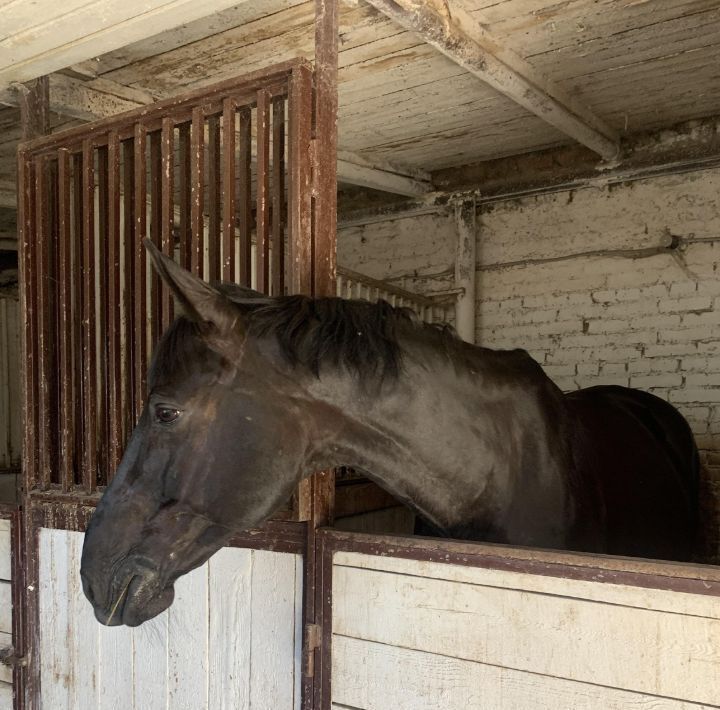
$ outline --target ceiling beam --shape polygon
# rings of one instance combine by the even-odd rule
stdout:
[[[419,197],[432,192],[434,188],[427,175],[409,168],[386,164],[377,164],[350,152],[338,151],[337,174],[339,182],[410,197]]]
[[[504,47],[483,29],[479,22],[461,6],[459,0],[366,0],[369,4],[415,34],[462,67],[563,133],[589,148],[607,160],[615,159],[619,151],[619,138],[616,131],[515,53]]]
[[[154,98],[145,92],[121,85],[105,79],[97,79],[85,81],[59,74],[54,74],[49,77],[49,102],[51,111],[67,117],[88,121],[105,118],[152,102]],[[0,90],[0,104],[8,106],[18,106],[22,84]]]
[[[68,11],[64,2],[42,2],[29,17],[25,3],[12,3],[3,12],[3,41],[0,47],[0,88],[15,82],[24,82],[79,63],[240,4],[246,0],[144,0],[95,0],[87,3],[74,3],[75,7]]]

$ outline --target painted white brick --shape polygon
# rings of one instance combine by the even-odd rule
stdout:
[[[569,376],[574,376],[576,373],[576,365],[544,365],[543,369],[548,376],[553,379]]]
[[[720,401],[720,387],[712,388],[704,387],[702,388],[689,388],[674,390],[670,393],[670,402],[687,402],[708,403]]]
[[[627,376],[628,369],[627,364],[623,363],[603,363],[600,367],[600,374],[603,376]]]
[[[699,386],[716,387],[720,388],[720,373],[704,374],[696,374],[692,373],[685,376],[685,381],[688,388]]]
[[[698,352],[698,343],[691,341],[682,343],[662,344],[657,344],[649,345],[644,348],[644,356],[650,358],[658,357],[662,358],[676,355],[680,356],[685,355],[696,355]]]
[[[667,374],[662,374],[642,375],[632,376],[630,380],[630,386],[644,390],[656,388],[660,387],[665,388],[673,388],[682,386],[683,382],[683,375],[669,373]]]
[[[697,313],[686,313],[682,315],[682,322],[683,326],[690,327],[702,326],[715,327],[713,332],[717,332],[717,327],[720,326],[720,311],[707,311],[709,312]]]
[[[681,342],[694,341],[711,340],[715,337],[711,328],[705,327],[696,327],[694,328],[668,330],[663,330],[659,332],[659,342]]]
[[[688,311],[705,310],[711,309],[713,299],[709,296],[697,296],[690,298],[668,299],[659,300],[658,308],[659,312],[680,313],[684,313]]]
[[[677,281],[669,285],[669,292],[670,296],[675,298],[694,295],[698,293],[698,283],[695,281]]]
[[[599,367],[598,363],[578,363],[577,368],[576,366],[578,376],[588,377],[593,376],[597,376],[599,373]]]
[[[576,378],[576,382],[582,387],[587,387],[599,385],[612,385],[629,386],[629,377],[620,375],[601,375],[597,377]]]
[[[638,374],[672,372],[679,370],[681,362],[679,358],[655,358],[643,357],[643,358],[632,360],[628,362],[628,370],[631,375]]]

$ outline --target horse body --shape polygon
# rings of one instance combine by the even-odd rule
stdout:
[[[101,623],[137,625],[172,604],[174,580],[204,562],[237,531],[261,524],[284,502],[302,478],[324,467],[346,465],[360,469],[412,507],[433,532],[449,536],[514,544],[677,559],[689,558],[696,531],[697,453],[688,426],[674,408],[655,397],[622,388],[599,387],[564,396],[526,352],[477,348],[386,305],[297,297],[269,299],[236,287],[210,287],[149,246],[154,262],[184,312],[163,336],[148,376],[149,398],[116,474],[94,513],[85,538],[81,571],[84,590]]]

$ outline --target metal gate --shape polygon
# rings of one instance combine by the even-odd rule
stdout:
[[[312,140],[327,112],[314,109],[314,84],[323,75],[301,59],[105,120],[22,144],[18,152],[21,301],[24,323],[24,469],[26,533],[26,633],[17,640],[16,652],[24,655],[22,707],[35,707],[39,694],[38,578],[40,529],[83,530],[98,495],[110,481],[146,397],[145,375],[154,344],[173,317],[173,303],[149,264],[141,239],[146,237],[204,279],[233,281],[272,295],[287,293],[327,294],[334,285],[335,254],[334,209],[334,123],[328,140]],[[236,540],[238,546],[305,554],[307,575],[312,579],[314,554],[306,555],[313,528],[294,521],[308,520],[332,476],[306,481],[287,508],[260,534]],[[306,617],[313,619],[314,585],[305,584]],[[312,702],[311,679],[304,682],[308,702]]]

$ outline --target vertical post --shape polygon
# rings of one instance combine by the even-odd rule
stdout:
[[[456,304],[456,331],[461,338],[470,343],[475,342],[476,278],[476,206],[475,197],[458,199],[454,204],[454,211],[457,233],[457,240],[455,270],[455,287],[462,290]]]
[[[337,0],[315,0],[315,68],[313,166],[314,170],[313,191],[313,259],[312,292],[315,297],[335,296],[336,287],[337,177],[337,130],[338,16]],[[321,646],[323,619],[323,595],[329,581],[324,579],[320,545],[316,532],[317,528],[331,523],[334,504],[335,471],[329,470],[311,476],[306,482],[306,490],[298,492],[309,500],[308,543],[305,570],[304,617],[305,624],[304,655],[307,660],[303,680],[303,709],[330,707],[330,668],[324,666],[321,659],[329,657],[328,648],[324,654]]]

